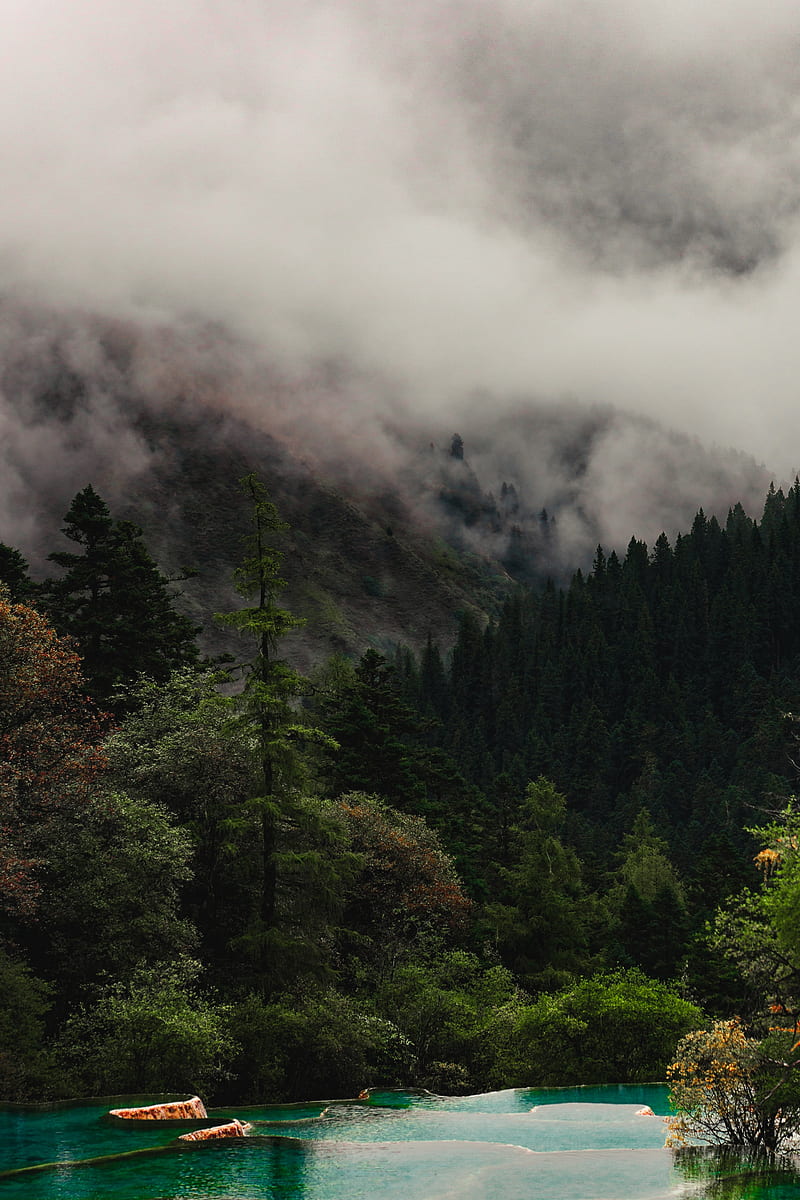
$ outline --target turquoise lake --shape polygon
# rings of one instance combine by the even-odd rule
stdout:
[[[126,1122],[108,1117],[110,1107],[151,1103],[164,1097],[127,1097],[42,1107],[0,1106],[0,1200],[367,1200],[682,1200],[800,1200],[800,1158],[765,1164],[702,1149],[674,1152],[664,1148],[667,1093],[663,1086],[509,1090],[461,1098],[446,1098],[414,1093],[373,1091],[367,1099],[266,1107],[211,1109],[208,1122]],[[178,1134],[234,1116],[249,1124],[247,1138],[179,1144]],[[653,1108],[655,1116],[639,1115],[642,1106]]]

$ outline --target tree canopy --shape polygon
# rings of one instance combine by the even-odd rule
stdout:
[[[0,907],[30,911],[35,908],[42,870],[59,829],[79,818],[91,799],[93,788],[105,762],[100,743],[103,725],[98,713],[86,696],[80,658],[69,641],[58,636],[42,615],[23,604],[14,604],[0,591]]]
[[[598,549],[591,573],[510,596],[493,622],[464,611],[451,652],[427,638],[418,657],[405,647],[369,646],[357,661],[332,660],[306,680],[286,655],[299,619],[283,604],[282,557],[293,543],[259,479],[246,475],[241,484],[251,530],[236,577],[243,604],[220,619],[243,636],[242,661],[225,672],[200,665],[186,624],[136,527],[115,520],[91,486],[76,495],[64,527],[76,550],[54,553],[62,579],[31,587],[21,555],[0,551],[0,734],[0,975],[12,1015],[0,1025],[0,1094],[16,1099],[111,1087],[198,1087],[231,1101],[296,1098],[343,1080],[459,1092],[511,1085],[662,1079],[670,1058],[680,1137],[713,1129],[716,1140],[774,1150],[795,1118],[800,1057],[800,824],[791,794],[800,649],[786,597],[800,578],[800,493],[771,493],[760,525],[734,509],[724,527],[700,513],[688,534],[647,547],[634,537],[622,558]],[[764,803],[772,809],[755,831],[744,828]],[[114,724],[86,693],[114,706]]]

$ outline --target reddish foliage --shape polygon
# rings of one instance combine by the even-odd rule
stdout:
[[[384,929],[393,916],[396,920],[412,919],[433,924],[454,931],[465,926],[471,903],[464,894],[452,861],[441,848],[437,837],[421,818],[402,814],[372,802],[366,797],[349,796],[342,799],[342,807],[351,835],[353,849],[365,856],[365,864],[359,883],[359,894]]]
[[[79,657],[66,639],[60,638],[37,611],[0,597],[0,896],[5,907],[32,912],[38,890],[36,870],[60,821],[72,819],[89,800],[93,784],[106,763],[99,745],[105,719],[86,697]]]

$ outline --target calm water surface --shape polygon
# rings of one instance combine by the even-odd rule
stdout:
[[[724,1200],[800,1200],[800,1158],[767,1164],[702,1149],[677,1153],[664,1149],[667,1088],[656,1086],[508,1090],[457,1099],[401,1092],[373,1092],[368,1099],[211,1111],[209,1122],[130,1122],[107,1117],[110,1107],[148,1103],[164,1097],[126,1097],[44,1108],[0,1107],[0,1200]],[[234,1116],[248,1123],[247,1138],[203,1143],[177,1143],[179,1133]],[[657,1116],[638,1115],[646,1104]]]

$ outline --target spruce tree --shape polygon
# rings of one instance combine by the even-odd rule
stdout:
[[[8,591],[8,599],[13,603],[30,603],[36,587],[28,575],[28,563],[19,551],[3,543],[0,543],[0,583],[4,584]]]
[[[252,912],[243,915],[244,930],[238,944],[254,966],[253,986],[265,995],[291,981],[293,975],[312,968],[318,951],[311,929],[314,920],[324,919],[328,903],[336,906],[342,863],[335,854],[336,832],[324,807],[317,805],[303,793],[302,741],[333,742],[322,733],[304,723],[298,711],[299,699],[307,690],[306,680],[277,655],[282,638],[304,622],[277,603],[286,582],[279,575],[283,554],[274,541],[287,530],[259,479],[251,473],[240,481],[251,505],[251,532],[243,562],[234,574],[237,591],[251,603],[234,611],[218,614],[216,618],[252,640],[256,654],[242,665],[245,684],[233,703],[254,751],[257,794],[245,800],[241,820],[258,832]]]
[[[108,703],[117,685],[130,682],[140,675],[164,681],[173,669],[197,661],[198,653],[194,638],[197,631],[188,618],[175,611],[168,581],[150,555],[142,539],[142,529],[128,521],[114,521],[105,502],[90,485],[76,495],[64,520],[63,534],[80,548],[82,552],[58,551],[48,557],[65,571],[60,579],[49,581],[45,588],[46,604],[58,631],[72,636],[82,657],[84,673],[94,697]]]

